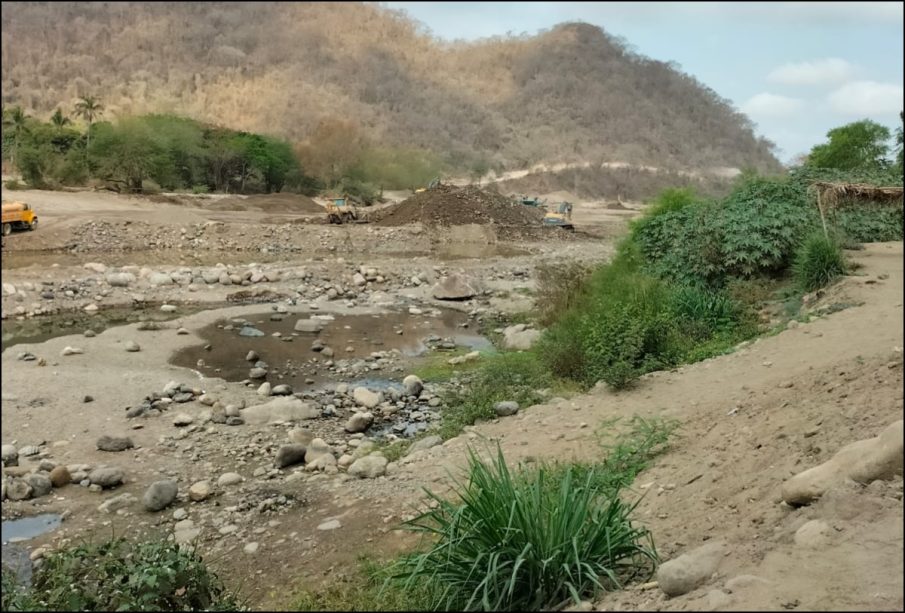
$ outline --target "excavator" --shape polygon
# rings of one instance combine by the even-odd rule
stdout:
[[[574,226],[572,222],[572,203],[562,201],[557,207],[555,211],[551,211],[546,213],[542,221],[543,226],[559,227],[570,230],[574,230]]]
[[[426,188],[421,188],[414,190],[414,193],[420,193],[437,188],[441,183],[440,177],[435,177],[428,185]]]

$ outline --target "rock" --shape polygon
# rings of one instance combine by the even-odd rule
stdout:
[[[527,350],[531,348],[536,341],[540,338],[541,334],[540,330],[526,329],[513,330],[519,326],[511,326],[504,329],[504,337],[502,342],[504,349],[515,350]]]
[[[448,364],[452,365],[456,365],[460,364],[474,361],[480,358],[480,353],[477,351],[473,351],[466,354],[452,358],[448,359]]]
[[[171,504],[177,497],[178,487],[175,481],[169,480],[163,480],[152,483],[145,492],[142,500],[145,510],[152,512],[156,512],[162,510]]]
[[[26,500],[32,496],[33,492],[33,488],[25,480],[15,477],[7,479],[6,486],[7,498],[14,501]]]
[[[141,350],[140,346],[134,341],[129,340],[124,346],[126,352],[137,352]]]
[[[298,319],[294,327],[294,331],[299,332],[307,332],[309,333],[318,332],[323,329],[324,325],[323,321],[309,318],[310,319]]]
[[[260,396],[265,397],[269,397],[272,393],[272,386],[270,382],[265,382],[260,385],[256,392]]]
[[[259,548],[259,543],[255,542],[251,542],[246,544],[244,548],[244,553],[251,555],[255,554]]]
[[[359,273],[355,273],[352,278],[353,283],[357,286],[362,286],[366,285],[367,281],[364,276]]]
[[[295,428],[289,432],[288,437],[291,442],[308,446],[314,438],[313,434],[311,431],[304,428]]]
[[[374,415],[370,412],[357,412],[348,420],[344,427],[346,432],[353,433],[362,432],[368,428],[373,423]]]
[[[130,437],[113,437],[106,435],[99,437],[96,443],[96,446],[98,450],[110,452],[118,452],[133,448],[134,445]]]
[[[173,417],[173,424],[178,427],[187,426],[194,422],[194,418],[186,413],[180,413]]]
[[[242,416],[248,424],[263,424],[280,421],[287,422],[314,419],[320,417],[320,410],[305,402],[293,396],[275,397],[268,402],[247,408],[242,412]]]
[[[804,548],[819,548],[829,543],[831,531],[830,526],[823,521],[819,520],[811,520],[800,527],[796,532],[794,538],[795,544]]]
[[[14,445],[4,444],[0,450],[0,458],[5,466],[16,466],[18,463],[18,451]]]
[[[281,384],[273,387],[272,391],[271,393],[276,396],[287,396],[292,394],[292,388],[287,384]]]
[[[66,346],[61,352],[60,356],[66,356],[82,354],[85,352],[82,348]]]
[[[189,489],[189,497],[192,501],[199,502],[206,500],[212,493],[212,489],[210,483],[205,480],[194,483]]]
[[[385,474],[388,461],[383,455],[373,454],[355,460],[348,468],[348,474],[359,478],[375,478]]]
[[[189,529],[176,530],[174,533],[174,541],[178,544],[187,544],[192,542],[199,536],[201,531],[200,528],[187,528]]]
[[[268,372],[265,368],[255,367],[249,370],[249,379],[262,379],[266,377]]]
[[[180,327],[182,328],[177,329],[176,334],[179,335],[187,335],[191,333],[186,328]]]
[[[256,362],[260,359],[258,353],[253,350],[250,350],[247,354],[245,360],[251,362]]]
[[[188,514],[184,508],[178,508],[173,513],[173,519],[177,521],[181,521],[187,518]]]
[[[281,447],[277,452],[275,459],[275,467],[282,468],[304,462],[307,449],[304,445],[296,444],[289,444]]]
[[[98,311],[99,307],[95,304],[91,303],[82,308],[86,312],[92,313]]]
[[[13,284],[5,282],[2,284],[4,293],[11,296],[17,294],[17,288]]]
[[[249,325],[245,325],[239,330],[239,335],[245,337],[261,337],[265,336],[265,333],[258,329],[254,327]]]
[[[98,485],[103,488],[109,488],[114,487],[122,483],[124,479],[124,473],[121,469],[114,467],[100,467],[91,471],[88,475],[89,482],[94,485]]]
[[[381,403],[383,399],[381,393],[376,393],[364,387],[356,387],[353,392],[353,400],[359,405],[369,409],[373,409]]]
[[[90,270],[96,273],[102,274],[106,272],[107,268],[104,264],[95,262],[88,262],[83,265],[83,268]]]
[[[148,277],[149,284],[153,286],[172,285],[174,282],[172,278],[169,274],[165,273],[157,272],[152,272]]]
[[[130,506],[138,500],[130,493],[123,493],[109,498],[98,506],[98,511],[106,513],[114,513]]]
[[[321,438],[313,438],[307,446],[307,450],[305,454],[304,461],[309,464],[314,462],[323,456],[328,455],[332,458],[333,454],[331,447]]]
[[[66,466],[63,465],[59,465],[50,470],[49,477],[53,486],[59,488],[71,483],[72,478],[70,472]]]
[[[317,526],[317,530],[326,531],[334,530],[341,528],[341,524],[339,520],[335,519],[331,519],[322,523]]]
[[[724,556],[725,544],[721,542],[712,542],[704,545],[662,564],[657,571],[656,579],[661,590],[669,596],[676,596],[684,594],[694,589],[706,581],[717,569],[721,560]]]
[[[40,447],[33,445],[23,446],[19,451],[19,455],[24,457],[28,457],[36,455],[40,453]]]
[[[458,273],[454,273],[445,278],[440,280],[432,289],[432,295],[435,299],[442,300],[462,300],[470,298],[479,293],[479,289],[474,281],[463,275]]]
[[[241,475],[237,473],[233,472],[229,472],[221,475],[217,482],[218,486],[222,487],[226,487],[234,485],[241,483],[243,479]]]
[[[515,415],[519,409],[519,404],[514,401],[501,401],[494,404],[493,407],[496,414],[501,417]]]
[[[795,506],[807,504],[818,498],[830,488],[849,479],[865,485],[877,479],[885,480],[903,474],[903,420],[898,420],[883,430],[879,436],[854,442],[840,449],[830,460],[796,475],[782,485],[782,497],[786,503]]]
[[[131,273],[125,272],[119,272],[117,273],[111,273],[106,276],[106,280],[108,284],[114,287],[126,287],[136,280],[136,276]]]
[[[177,309],[176,305],[165,304],[160,307],[161,312],[171,313],[175,312]]]
[[[24,477],[25,481],[31,486],[33,497],[45,496],[51,492],[53,485],[48,475],[42,472],[28,474]]]
[[[405,395],[412,396],[419,396],[423,388],[423,383],[421,379],[415,375],[408,375],[403,380],[402,384]]]
[[[442,438],[437,435],[430,435],[412,444],[406,455],[409,456],[416,452],[429,449],[442,443]]]

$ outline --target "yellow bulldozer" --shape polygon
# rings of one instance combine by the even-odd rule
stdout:
[[[361,222],[359,213],[357,209],[351,202],[347,196],[344,197],[332,198],[326,205],[325,209],[329,223],[333,224],[354,223]]]

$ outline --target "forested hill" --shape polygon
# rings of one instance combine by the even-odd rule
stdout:
[[[411,146],[433,150],[456,168],[478,165],[510,170],[538,162],[615,161],[683,169],[728,166],[766,171],[779,168],[768,141],[756,138],[749,121],[716,93],[670,64],[638,56],[596,25],[566,23],[533,37],[501,37],[470,43],[446,43],[431,36],[424,27],[402,13],[371,4],[335,3],[15,3],[4,3],[2,15],[2,100],[43,118],[60,106],[68,110],[79,96],[95,95],[105,103],[106,117],[151,112],[176,113],[238,129],[269,133],[300,144],[310,137],[317,126],[342,125],[346,134],[391,146]]]

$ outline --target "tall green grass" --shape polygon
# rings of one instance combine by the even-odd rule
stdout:
[[[806,238],[797,251],[793,265],[793,273],[799,289],[805,292],[810,292],[825,287],[837,278],[846,273],[846,266],[842,249],[835,237],[827,237],[821,232],[815,232]]]
[[[540,466],[512,474],[499,447],[494,461],[484,464],[472,449],[469,453],[468,482],[456,482],[455,500],[450,501],[428,492],[436,507],[407,523],[409,528],[433,538],[431,547],[426,551],[404,557],[398,563],[395,576],[408,589],[431,584],[431,608],[446,610],[534,610],[555,608],[593,596],[606,589],[618,589],[628,581],[650,578],[658,559],[649,531],[633,524],[630,516],[635,507],[620,500],[619,487],[603,493],[597,486],[599,468],[591,468],[581,476],[549,466]]]

